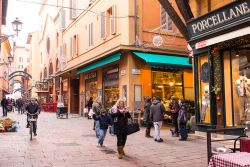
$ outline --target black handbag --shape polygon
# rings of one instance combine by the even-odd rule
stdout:
[[[139,124],[134,122],[130,122],[132,123],[128,123],[128,126],[127,135],[129,135],[139,131],[140,129]]]

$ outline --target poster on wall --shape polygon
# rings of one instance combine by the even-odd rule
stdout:
[[[135,85],[134,88],[134,95],[135,99],[133,100],[138,101],[142,101],[142,89],[141,85]]]

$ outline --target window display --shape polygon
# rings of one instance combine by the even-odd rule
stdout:
[[[198,59],[198,72],[199,96],[200,120],[203,123],[210,123],[210,102],[209,85],[209,77],[210,73],[208,61],[208,56],[206,56],[200,55]]]
[[[152,71],[153,80],[152,89],[152,97],[154,97],[158,96],[161,98],[166,110],[169,110],[169,106],[170,100],[171,95],[173,95],[179,99],[183,99],[183,72],[170,72],[156,71]]]
[[[232,92],[231,95],[232,100],[226,96],[225,100],[226,104],[230,104],[230,107],[226,107],[226,125],[229,126],[233,126],[231,125],[238,126],[243,125],[245,121],[250,120],[250,80],[250,46],[249,44],[233,49],[235,50],[226,51],[223,53],[224,59],[224,71],[228,71],[231,72],[231,78],[230,75],[225,75],[225,81],[227,78],[227,80],[231,79],[231,82],[225,82],[225,89],[231,87]],[[227,66],[225,66],[226,62],[230,62],[231,64],[231,69]],[[229,108],[231,107],[232,109]]]
[[[98,93],[97,78],[97,72],[95,71],[96,72],[91,72],[87,74],[86,73],[85,80],[85,85],[86,95],[85,104],[87,100],[91,97],[92,97],[95,102],[96,97],[97,99]]]

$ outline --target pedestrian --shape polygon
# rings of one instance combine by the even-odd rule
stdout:
[[[179,132],[177,119],[178,117],[178,113],[180,108],[178,100],[173,96],[172,94],[171,99],[169,106],[170,111],[172,119],[173,125],[175,129],[173,130],[171,130],[173,138],[174,137],[179,137]]]
[[[152,104],[151,102],[151,98],[149,97],[145,97],[144,113],[143,118],[144,116],[144,122],[146,126],[145,138],[146,137],[151,137],[150,134],[151,127],[153,126],[152,119],[151,121],[150,114],[150,108]]]
[[[92,119],[91,118],[89,115],[90,110],[92,109],[93,101],[93,97],[90,97],[86,104],[86,106],[85,106],[88,110],[88,111],[87,115],[88,119]]]
[[[94,112],[93,117],[93,119],[99,122],[99,130],[98,134],[99,132],[98,139],[98,145],[96,146],[101,146],[102,148],[103,144],[106,134],[107,130],[111,122],[111,120],[106,111],[103,107],[102,109],[100,109],[99,113],[101,114],[97,115]]]
[[[95,115],[95,116],[99,116],[100,115],[100,111],[102,107],[102,102],[100,97],[97,97],[95,102],[94,102],[92,106],[93,112]],[[98,119],[96,119],[98,120],[94,119],[94,124],[93,131],[94,129],[96,133],[96,137],[99,138],[99,134],[100,124]]]
[[[7,107],[6,109],[7,105],[7,101],[5,95],[1,101],[1,104],[3,112],[3,117],[5,117],[6,116],[7,118]]]
[[[178,118],[177,117],[179,129],[180,135],[180,139],[178,140],[183,141],[187,140],[188,135],[186,126],[187,122],[187,112],[186,105],[184,101],[182,101],[181,107],[179,111]]]
[[[113,108],[113,113],[111,113],[111,115],[114,120],[114,133],[116,134],[117,138],[117,142],[118,158],[121,159],[122,159],[125,154],[124,152],[124,148],[126,143],[127,138],[128,122],[128,118],[131,118],[131,116],[129,112],[127,107],[125,106],[125,102],[121,99],[119,99],[116,103],[114,107]]]
[[[153,122],[153,123],[155,130],[155,135],[154,140],[158,142],[163,142],[163,140],[160,136],[160,130],[162,126],[162,122],[164,118],[164,113],[166,112],[165,108],[161,102],[161,98],[157,96],[155,99],[155,101],[154,99],[150,108],[150,115],[151,119]]]

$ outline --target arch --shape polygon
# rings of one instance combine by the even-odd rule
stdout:
[[[49,67],[49,75],[52,75],[53,73],[53,66],[52,62],[50,62]]]
[[[25,72],[28,70],[24,71],[16,71],[10,74],[9,75],[9,80],[10,80],[15,77],[20,76],[25,77],[27,79],[32,79],[32,77],[29,73]]]
[[[44,71],[44,78],[47,78],[47,68],[45,66]]]

